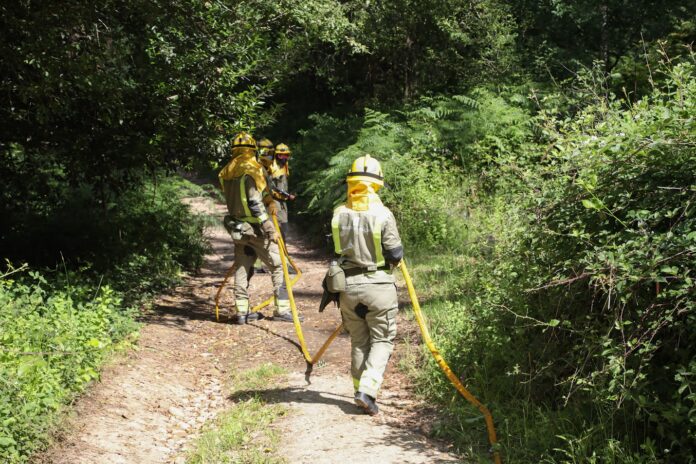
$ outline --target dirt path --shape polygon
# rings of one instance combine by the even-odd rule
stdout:
[[[415,405],[406,391],[397,392],[385,389],[380,400],[381,414],[374,418],[361,413],[352,403],[353,393],[352,385],[346,374],[336,375],[326,374],[313,377],[310,385],[306,384],[304,376],[295,374],[289,377],[290,387],[279,394],[280,400],[292,405],[294,411],[281,425],[284,436],[292,436],[293,440],[286,440],[281,447],[280,454],[292,462],[323,464],[342,463],[402,463],[415,464],[460,462],[457,457],[437,447],[423,435],[404,426],[403,415],[414,414],[407,409]]]
[[[184,285],[159,298],[151,311],[145,314],[138,349],[104,370],[101,381],[77,402],[74,413],[53,446],[33,461],[42,464],[94,463],[105,464],[128,463],[138,464],[184,462],[182,454],[205,422],[229,405],[231,400],[224,394],[224,385],[232,370],[243,369],[269,361],[283,366],[290,372],[285,387],[262,392],[266,398],[289,405],[291,413],[276,426],[282,431],[281,455],[296,463],[405,463],[458,462],[457,458],[417,431],[427,426],[428,418],[408,390],[408,384],[393,366],[394,358],[383,389],[381,414],[377,418],[361,415],[352,402],[352,385],[349,375],[349,338],[343,333],[326,353],[322,367],[315,368],[308,386],[304,375],[306,366],[298,349],[292,324],[264,320],[242,327],[230,325],[224,309],[221,324],[214,321],[214,295],[221,278],[233,262],[231,240],[221,227],[208,231],[212,247],[199,274],[187,278]],[[320,297],[320,284],[325,268],[325,259],[291,236],[289,251],[303,271],[303,277],[294,289],[299,310],[305,315],[304,332],[310,351],[314,352],[340,322],[338,310],[327,310],[322,316],[316,311]],[[269,295],[270,279],[269,275],[257,275],[252,280],[251,295],[257,295],[256,302]],[[194,199],[191,203],[194,209],[212,210],[221,217],[225,208],[204,199]],[[222,307],[231,307],[231,292],[227,292]]]

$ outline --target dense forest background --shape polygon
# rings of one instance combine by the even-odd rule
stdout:
[[[144,295],[172,284],[184,270],[198,267],[206,247],[201,235],[205,220],[194,219],[178,199],[195,188],[171,175],[180,171],[212,172],[226,162],[230,137],[242,128],[294,148],[293,183],[300,196],[295,218],[319,243],[332,208],[343,194],[342,178],[353,158],[368,152],[383,162],[389,188],[383,196],[396,215],[438,343],[454,368],[495,413],[506,462],[693,463],[696,446],[696,219],[696,54],[696,2],[689,0],[470,0],[153,1],[113,0],[54,4],[21,0],[0,2],[0,256],[6,259],[0,282],[0,460],[22,461],[44,440],[53,412],[95,377],[101,359],[133,331],[133,310]],[[466,455],[487,459],[482,419],[446,387],[435,366],[417,355],[402,367],[412,370],[422,393],[440,402],[444,415],[435,432],[454,441]],[[77,353],[72,359],[40,355],[58,350]]]

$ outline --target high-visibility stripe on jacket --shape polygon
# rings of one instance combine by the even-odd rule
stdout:
[[[244,174],[240,177],[235,177],[228,179],[221,179],[223,186],[223,190],[226,201],[229,214],[236,220],[253,224],[260,224],[269,219],[263,201],[264,195],[268,192],[259,192],[256,187],[255,181],[253,177]]]
[[[366,211],[357,211],[342,205],[335,209],[332,220],[332,234],[334,245],[334,251],[342,257],[343,267],[348,268],[358,267],[373,270],[386,264],[383,249],[390,250],[401,247],[401,243],[394,217],[390,210],[379,201],[373,201]]]
[[[246,180],[247,176],[243,175],[239,184],[240,190],[241,202],[244,210],[245,216],[237,219],[245,222],[254,223],[262,223],[269,219],[268,215],[265,209],[266,208],[262,208],[260,214],[253,214],[250,208],[249,204],[249,200],[247,195]]]

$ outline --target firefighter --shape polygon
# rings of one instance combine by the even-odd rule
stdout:
[[[279,213],[278,218],[283,239],[287,241],[288,231],[288,207],[287,202],[295,199],[295,195],[289,193],[289,180],[290,174],[289,165],[289,161],[291,154],[289,147],[285,144],[280,144],[275,147],[274,154],[274,160],[269,169],[273,185],[273,190]]]
[[[275,306],[273,320],[293,322],[280,259],[277,233],[269,214],[277,214],[276,206],[271,196],[263,168],[256,159],[257,147],[255,140],[250,134],[243,132],[233,138],[232,149],[232,159],[219,174],[219,178],[227,204],[228,214],[225,218],[225,226],[233,238],[237,268],[234,280],[235,303],[237,312],[232,322],[242,325],[260,318],[259,313],[249,313],[249,303],[248,286],[251,278],[253,265],[258,257],[270,271],[274,288]]]
[[[339,258],[334,265],[340,268],[331,274],[345,280],[332,286],[339,287],[339,304],[345,328],[350,335],[352,348],[351,369],[355,393],[355,403],[371,415],[377,414],[379,410],[375,400],[383,380],[384,373],[393,348],[393,342],[396,334],[397,294],[392,268],[398,264],[403,256],[403,249],[395,219],[390,210],[383,205],[377,193],[384,183],[380,162],[368,154],[355,160],[347,177],[347,202],[334,210],[332,221],[332,234],[335,251]]]

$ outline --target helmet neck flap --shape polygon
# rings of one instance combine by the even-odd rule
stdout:
[[[366,211],[375,205],[381,205],[382,203],[377,191],[381,185],[363,180],[347,180],[347,207],[356,211]]]

